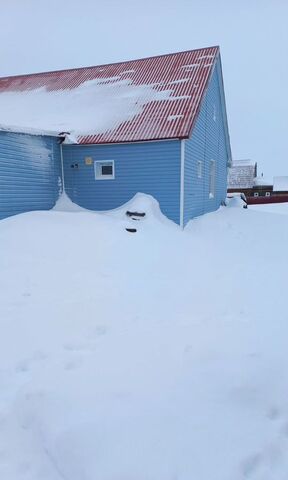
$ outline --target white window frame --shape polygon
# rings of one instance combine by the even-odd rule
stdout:
[[[258,192],[254,192],[253,196],[255,197],[259,197],[259,193]]]
[[[216,171],[216,165],[215,160],[211,159],[209,165],[209,198],[212,199],[215,197],[215,189]]]
[[[114,160],[96,160],[98,161],[94,161],[94,168],[95,180],[111,180],[115,179],[115,169]],[[106,164],[111,165],[112,163],[112,175],[105,175],[99,174],[99,166],[101,170],[101,167]]]
[[[272,196],[271,195],[271,193],[269,192],[265,192],[265,196],[268,197]]]
[[[203,162],[200,160],[198,160],[197,163],[197,178],[202,178]]]

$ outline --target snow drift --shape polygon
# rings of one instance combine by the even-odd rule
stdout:
[[[7,480],[232,480],[286,480],[288,468],[288,441],[287,304],[286,295],[288,225],[285,216],[249,209],[225,208],[190,222],[184,232],[169,222],[162,222],[154,200],[140,195],[129,204],[150,212],[135,236],[125,232],[125,208],[109,213],[51,211],[27,213],[0,222],[0,269],[0,478]]]

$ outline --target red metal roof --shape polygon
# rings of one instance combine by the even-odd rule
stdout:
[[[47,91],[56,91],[76,88],[88,80],[103,79],[103,84],[115,84],[115,89],[121,80],[129,80],[134,85],[151,87],[158,92],[170,90],[170,96],[148,101],[143,107],[140,113],[110,130],[100,133],[82,136],[78,138],[79,143],[86,144],[126,142],[161,139],[188,138],[197,114],[219,51],[219,46],[201,49],[123,62],[105,65],[67,70],[0,78],[0,92],[25,92],[45,87]]]

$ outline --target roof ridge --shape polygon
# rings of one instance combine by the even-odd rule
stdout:
[[[221,46],[215,44],[214,46],[204,47],[195,49],[180,51],[169,53],[138,58],[129,60],[125,60],[103,64],[86,66],[80,67],[76,67],[58,70],[44,71],[32,73],[19,74],[0,77],[0,81],[3,80],[9,80],[13,78],[20,78],[33,76],[37,76],[49,74],[53,74],[66,72],[70,72],[90,69],[102,67],[106,67],[116,65],[135,62],[152,59],[165,57],[177,55],[204,50],[211,49],[215,49],[219,51]]]

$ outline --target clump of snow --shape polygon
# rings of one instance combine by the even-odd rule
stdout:
[[[186,64],[180,67],[186,71],[193,71],[194,69],[199,67],[201,65],[198,63],[195,63],[191,64]]]
[[[64,191],[59,197],[53,209],[54,211],[65,212],[83,212],[87,211],[87,210],[81,207],[72,201]]]
[[[177,120],[183,117],[183,114],[175,114],[173,115],[169,115],[167,118],[168,121],[172,121]]]
[[[26,213],[0,222],[0,270],[0,478],[4,480],[173,480],[286,480],[288,471],[287,340],[288,329],[286,297],[288,224],[286,216],[237,208],[225,208],[191,221],[184,231],[155,220],[149,227],[151,211],[160,216],[157,204],[151,197],[138,195],[117,212],[105,213],[51,211]],[[128,234],[122,226],[126,208],[149,211],[140,233]]]
[[[64,140],[63,143],[66,144],[77,144],[78,142],[78,140],[75,134],[68,132],[64,132],[64,133],[60,132],[59,135],[62,133],[61,137],[63,138],[64,136]]]
[[[191,98],[191,95],[181,95],[179,96],[170,96],[168,99],[169,101],[184,100]]]
[[[202,55],[198,57],[198,60],[206,59],[210,58],[214,58],[214,55],[212,54],[208,54],[206,55]]]
[[[155,198],[150,195],[139,192],[133,198],[123,205],[116,209],[108,211],[105,213],[112,217],[127,218],[126,212],[128,211],[132,212],[145,213],[145,229],[147,229],[147,224],[153,227],[156,224],[164,224],[174,229],[179,227],[175,223],[168,219],[161,211],[159,203]],[[133,227],[139,228],[141,224],[134,224]],[[132,226],[133,219],[131,224]]]
[[[121,71],[120,75],[126,75],[130,73],[134,73],[136,71],[134,69],[131,69],[127,70]]]
[[[167,87],[169,85],[175,85],[188,82],[191,79],[187,78],[181,78],[183,79],[179,79],[172,81],[166,83]]]
[[[225,202],[226,206],[230,208],[237,208],[242,207],[247,204],[246,203],[241,197],[242,194],[240,193],[231,193],[233,194],[229,194]]]
[[[36,128],[41,131],[55,131],[59,132],[66,131],[76,136],[100,133],[115,129],[122,123],[130,120],[140,113],[146,104],[153,101],[160,101],[170,98],[171,90],[158,91],[149,85],[135,85],[129,79],[111,78],[86,81],[77,88],[54,91],[48,91],[44,88],[20,92],[6,92],[0,93],[0,124],[13,126],[24,129]]]

